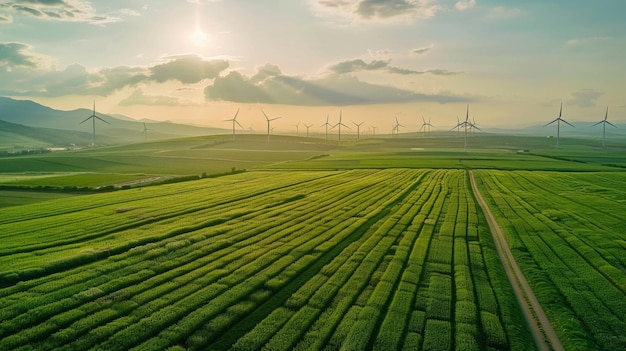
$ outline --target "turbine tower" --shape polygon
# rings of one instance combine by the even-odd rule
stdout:
[[[329,114],[327,114],[327,118],[325,123],[320,126],[325,126],[325,137],[327,141],[328,138],[328,127],[332,125],[329,124]]]
[[[430,134],[430,127],[434,127],[433,126],[430,122],[430,117],[428,122],[427,123],[423,116],[422,115],[423,123],[420,128],[420,130],[424,130],[423,131],[424,136],[426,132],[426,127],[428,127],[428,131]]]
[[[361,139],[360,138],[360,126],[364,123],[363,121],[359,123],[352,122],[357,128],[357,140]]]
[[[145,137],[145,141],[147,141],[148,135],[148,131],[152,129],[147,128],[146,124],[144,122],[143,124],[144,127],[142,133]]]
[[[464,129],[464,152],[467,152],[467,129],[469,128],[473,128],[479,130],[481,129],[477,127],[477,126],[469,121],[469,105],[467,105],[466,113],[466,117],[465,121],[457,124],[458,125],[451,129],[453,130],[456,129],[463,127]],[[458,116],[457,119],[458,121]]]
[[[392,130],[392,135],[394,130],[397,136],[398,134],[399,136],[399,127],[404,127],[404,126],[400,124],[397,118],[397,116],[395,119],[396,123]]]
[[[309,136],[309,129],[312,125],[303,124],[306,128],[306,135],[308,139]]]
[[[110,123],[97,116],[95,110],[95,101],[94,99],[93,106],[93,114],[81,122],[79,123],[81,124],[89,120],[90,119],[92,120],[93,130],[93,136],[92,145],[95,146],[96,144],[96,119],[108,124],[110,124]]]
[[[233,140],[235,140],[235,124],[239,125],[242,129],[243,127],[236,119],[238,115],[239,110],[239,108],[233,118],[224,120],[225,121],[232,121],[232,132]]]
[[[617,127],[607,120],[608,116],[608,105],[606,109],[605,117],[604,119],[598,122],[591,126],[593,127],[599,124],[603,124],[602,142],[602,146],[604,149],[605,145],[605,128],[607,123],[615,128],[617,128]]]
[[[550,122],[544,125],[544,127],[549,125],[555,122],[557,123],[557,143],[556,148],[559,148],[560,132],[560,122],[563,122],[573,127],[575,127],[574,126],[562,118],[562,101],[561,104],[559,115],[557,118]]]
[[[267,123],[267,140],[269,143],[270,133],[270,132],[274,129],[270,127],[270,122],[274,120],[281,118],[279,117],[271,118],[271,119],[268,117],[266,113],[262,110],[262,112],[266,119]]]
[[[338,139],[340,145],[341,139],[341,126],[343,126],[349,129],[351,128],[343,123],[342,122],[342,112],[340,109],[340,115],[339,122],[331,127],[331,129],[337,127],[338,127]]]
[[[292,125],[296,127],[296,133],[297,133],[296,135],[298,138],[299,134],[299,129],[300,121],[297,122],[299,123]]]

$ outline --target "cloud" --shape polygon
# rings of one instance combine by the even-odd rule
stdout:
[[[82,0],[20,0],[18,1],[7,1],[0,5],[0,9],[13,12],[19,14],[46,20],[68,21],[75,22],[84,22],[96,24],[101,24],[119,21],[119,18],[107,15],[97,14],[95,10],[88,1]]]
[[[12,16],[0,13],[0,24],[8,24],[13,22],[13,20]]]
[[[165,106],[179,106],[184,103],[189,105],[189,102],[184,102],[177,98],[176,97],[159,95],[152,95],[146,94],[140,89],[136,89],[130,96],[120,102],[119,105],[124,106],[142,105]]]
[[[0,43],[0,68],[4,67],[6,71],[18,67],[37,68],[43,68],[48,58],[42,55],[31,52],[32,47],[28,44],[11,42],[9,43]]]
[[[166,62],[149,67],[138,67],[122,66],[91,71],[87,70],[84,66],[76,64],[68,66],[64,70],[40,69],[42,59],[29,51],[30,47],[24,44],[14,43],[0,43],[0,70],[4,65],[6,72],[6,79],[0,80],[0,94],[9,95],[52,96],[75,95],[97,95],[106,96],[126,87],[133,87],[154,82],[161,83],[168,81],[178,81],[184,84],[194,84],[206,79],[213,79],[230,65],[227,60],[206,60],[196,56],[187,56],[168,58]]]
[[[424,54],[426,53],[432,49],[432,47],[426,47],[424,48],[420,48],[411,50],[411,53],[419,55]]]
[[[460,0],[455,4],[455,8],[460,11],[463,11],[473,7],[476,5],[476,0]]]
[[[379,70],[388,67],[390,61],[375,60],[367,63],[361,59],[354,59],[333,64],[327,67],[327,71],[328,70],[332,72],[341,74],[367,70]]]
[[[164,82],[170,80],[177,80],[184,84],[188,84],[197,83],[205,79],[213,79],[222,71],[229,67],[228,61],[222,60],[217,60],[207,61],[196,55],[190,55],[188,56],[170,57],[170,61],[150,68],[152,79],[158,82]]]
[[[209,100],[220,100],[244,103],[255,103],[278,104],[313,106],[338,106],[360,104],[398,103],[409,102],[437,102],[441,103],[456,102],[469,102],[468,98],[448,94],[428,95],[392,87],[367,83],[351,75],[339,74],[331,74],[322,78],[312,79],[283,75],[276,75],[259,82],[247,77],[236,71],[232,71],[228,75],[216,78],[213,83],[205,88],[205,97]]]
[[[340,74],[346,74],[361,71],[378,71],[403,75],[418,75],[422,74],[443,75],[452,75],[459,74],[462,72],[453,72],[441,69],[434,69],[422,71],[418,71],[392,66],[390,64],[390,60],[374,60],[368,63],[361,59],[354,59],[340,62],[327,66],[326,70],[333,73]]]
[[[596,106],[597,99],[605,93],[592,89],[585,89],[571,93],[571,98],[566,101],[567,104],[574,105],[583,108]]]
[[[270,77],[280,76],[282,72],[279,67],[275,65],[267,63],[267,64],[260,66],[256,66],[257,73],[250,79],[254,83],[258,83]]]
[[[328,16],[344,18],[350,21],[377,22],[396,22],[400,21],[409,22],[416,19],[433,17],[438,11],[443,10],[443,7],[428,0],[312,0],[310,3],[313,11],[323,16]]]

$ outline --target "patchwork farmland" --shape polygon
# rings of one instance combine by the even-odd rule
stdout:
[[[392,170],[360,170],[329,172],[256,172],[181,184],[61,200],[4,217],[0,230],[3,240],[2,259],[4,289],[0,290],[0,348],[73,349],[97,348],[106,350],[187,348],[284,349],[352,348],[357,349],[532,349],[532,340],[500,265],[490,235],[472,197],[464,171]]]
[[[535,350],[535,343],[500,261],[489,228],[471,190],[466,170],[395,169],[380,170],[254,171],[219,178],[48,201],[31,205],[4,208],[0,223],[0,349],[197,350],[201,349],[270,350],[393,350]],[[576,173],[475,170],[476,181],[503,229],[516,258],[566,349],[622,350],[626,344],[623,333],[626,302],[624,212],[623,172]]]

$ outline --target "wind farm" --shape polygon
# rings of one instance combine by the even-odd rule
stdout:
[[[618,284],[621,271],[606,269],[619,264],[622,233],[616,230],[626,219],[615,215],[614,195],[623,192],[621,185],[626,179],[626,142],[611,138],[611,147],[598,148],[593,126],[608,122],[608,108],[602,121],[589,125],[589,136],[567,138],[558,149],[544,135],[501,134],[479,126],[465,104],[466,117],[449,130],[430,131],[431,118],[413,126],[401,124],[397,117],[386,121],[393,133],[362,133],[367,120],[353,121],[354,131],[343,122],[343,108],[334,125],[327,119],[302,124],[296,116],[282,116],[283,128],[271,124],[280,119],[261,110],[250,116],[237,111],[229,120],[233,127],[214,134],[168,139],[147,138],[158,125],[140,121],[144,141],[22,156],[0,157],[0,205],[7,214],[0,223],[0,237],[7,243],[0,258],[0,271],[0,304],[7,329],[0,332],[0,347],[7,349],[36,345],[47,348],[136,347],[148,343],[165,347],[181,345],[201,349],[250,348],[304,349],[333,340],[352,347],[369,338],[385,349],[454,343],[454,348],[567,348],[580,345],[622,346],[620,303],[625,294]],[[264,117],[268,133],[236,133],[237,126]],[[474,200],[480,193],[504,235],[492,230]],[[422,329],[403,333],[395,326],[413,315],[422,316]],[[334,318],[376,308],[383,301],[378,317],[359,317],[371,327],[364,328],[351,317]],[[586,302],[575,305],[548,303],[556,290]],[[582,242],[577,233],[597,231],[598,216],[608,223],[593,241]],[[548,261],[542,253],[547,243],[531,241],[538,233],[560,254]],[[517,244],[507,243],[512,222],[534,230],[515,231]],[[84,322],[102,329],[99,337],[80,331]],[[514,202],[526,209],[541,208],[541,221],[533,214],[510,208]],[[5,303],[10,300],[31,306],[37,313],[24,312]],[[17,297],[23,289],[40,291],[37,300]],[[509,258],[500,258],[493,243],[514,251]],[[574,264],[576,281],[562,278],[562,272]],[[40,240],[36,226],[50,227],[48,239]],[[545,316],[545,320],[534,322],[520,310]],[[110,218],[103,227],[95,211],[103,211]],[[576,325],[615,325],[614,331]],[[592,292],[581,298],[574,284]],[[519,270],[521,275],[508,277],[504,269]],[[586,257],[575,252],[599,252],[604,254]],[[106,280],[94,272],[92,266],[107,273]],[[609,306],[599,310],[587,308],[590,304]],[[119,329],[103,329],[113,320]],[[557,240],[555,228],[568,236]],[[330,313],[313,313],[320,305]],[[25,259],[24,253],[36,254],[37,259]],[[518,285],[524,275],[529,288]],[[306,127],[306,135],[299,135],[299,125]],[[94,309],[91,315],[79,313],[86,308]],[[50,317],[66,324],[49,324]],[[337,129],[336,141],[327,131]],[[559,328],[564,322],[574,326],[570,329]],[[292,335],[286,344],[279,335]],[[517,252],[523,252],[525,259],[517,261]],[[559,277],[546,286],[547,277]]]
[[[623,1],[543,1],[411,0],[200,1],[5,0],[0,7],[0,350],[107,350],[363,351],[626,350],[626,108],[624,97],[626,38]]]

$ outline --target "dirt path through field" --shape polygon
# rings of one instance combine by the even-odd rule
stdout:
[[[470,180],[473,192],[486,217],[491,232],[495,241],[497,250],[511,284],[533,335],[538,349],[543,350],[565,350],[543,310],[516,262],[503,234],[501,229],[479,191],[476,185],[473,173],[469,171]]]

